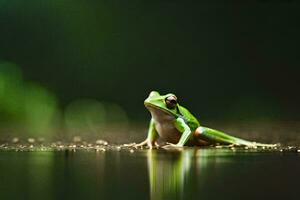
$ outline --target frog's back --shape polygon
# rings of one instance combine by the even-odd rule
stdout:
[[[194,115],[189,112],[189,110],[184,107],[179,105],[178,107],[181,114],[184,119],[191,129],[192,130],[193,130],[197,129],[200,125],[200,124],[196,117],[194,117]]]

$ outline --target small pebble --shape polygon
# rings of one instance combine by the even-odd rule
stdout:
[[[73,142],[77,143],[80,142],[82,141],[80,140],[82,140],[80,136],[74,136],[73,138]]]
[[[35,143],[35,139],[33,138],[28,138],[28,140],[26,140],[30,143]]]
[[[104,140],[96,140],[96,144],[101,145],[106,145],[104,146],[108,145],[108,142]]]
[[[19,138],[15,137],[12,139],[13,144],[14,143],[18,143],[19,142]]]
[[[130,153],[134,153],[134,150],[132,149],[130,149]]]
[[[96,148],[96,151],[99,152],[100,151],[105,152],[107,150],[103,148]]]
[[[69,148],[76,148],[76,145],[69,145]]]

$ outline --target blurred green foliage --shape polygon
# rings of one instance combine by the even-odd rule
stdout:
[[[64,115],[64,120],[65,128],[70,132],[74,134],[81,134],[79,135],[88,134],[96,134],[102,131],[108,125],[117,125],[120,130],[125,126],[125,128],[128,122],[127,115],[121,107],[113,103],[109,103],[101,102],[97,100],[93,99],[81,99],[73,101],[69,104],[65,110]]]
[[[17,128],[22,128],[24,132],[31,134],[39,134],[44,135],[53,132],[53,127],[54,129],[56,120],[59,115],[56,98],[55,95],[50,92],[40,85],[36,83],[27,82],[23,80],[21,72],[17,66],[11,63],[0,63],[0,117],[2,126],[4,125]]]
[[[75,100],[68,105],[65,110],[59,108],[56,96],[44,87],[35,82],[24,81],[20,70],[15,64],[2,62],[0,65],[0,123],[1,127],[15,129],[19,134],[32,135],[40,137],[50,136],[54,134],[58,131],[66,131],[65,133],[71,132],[77,134],[97,134],[108,124],[118,124],[118,126],[126,126],[128,122],[127,115],[123,109],[119,106],[117,104],[101,102],[94,99],[83,99]]]

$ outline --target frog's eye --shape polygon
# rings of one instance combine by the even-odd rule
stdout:
[[[176,96],[172,96],[174,95],[170,96],[169,95],[166,99],[165,97],[165,101],[167,108],[171,109],[175,108],[177,103],[177,99]]]

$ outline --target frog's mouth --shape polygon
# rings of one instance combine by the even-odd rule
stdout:
[[[157,111],[158,110],[170,115],[174,116],[174,113],[171,112],[167,110],[163,109],[162,108],[150,103],[146,102],[144,102],[145,107],[151,112],[151,109],[153,109]]]

